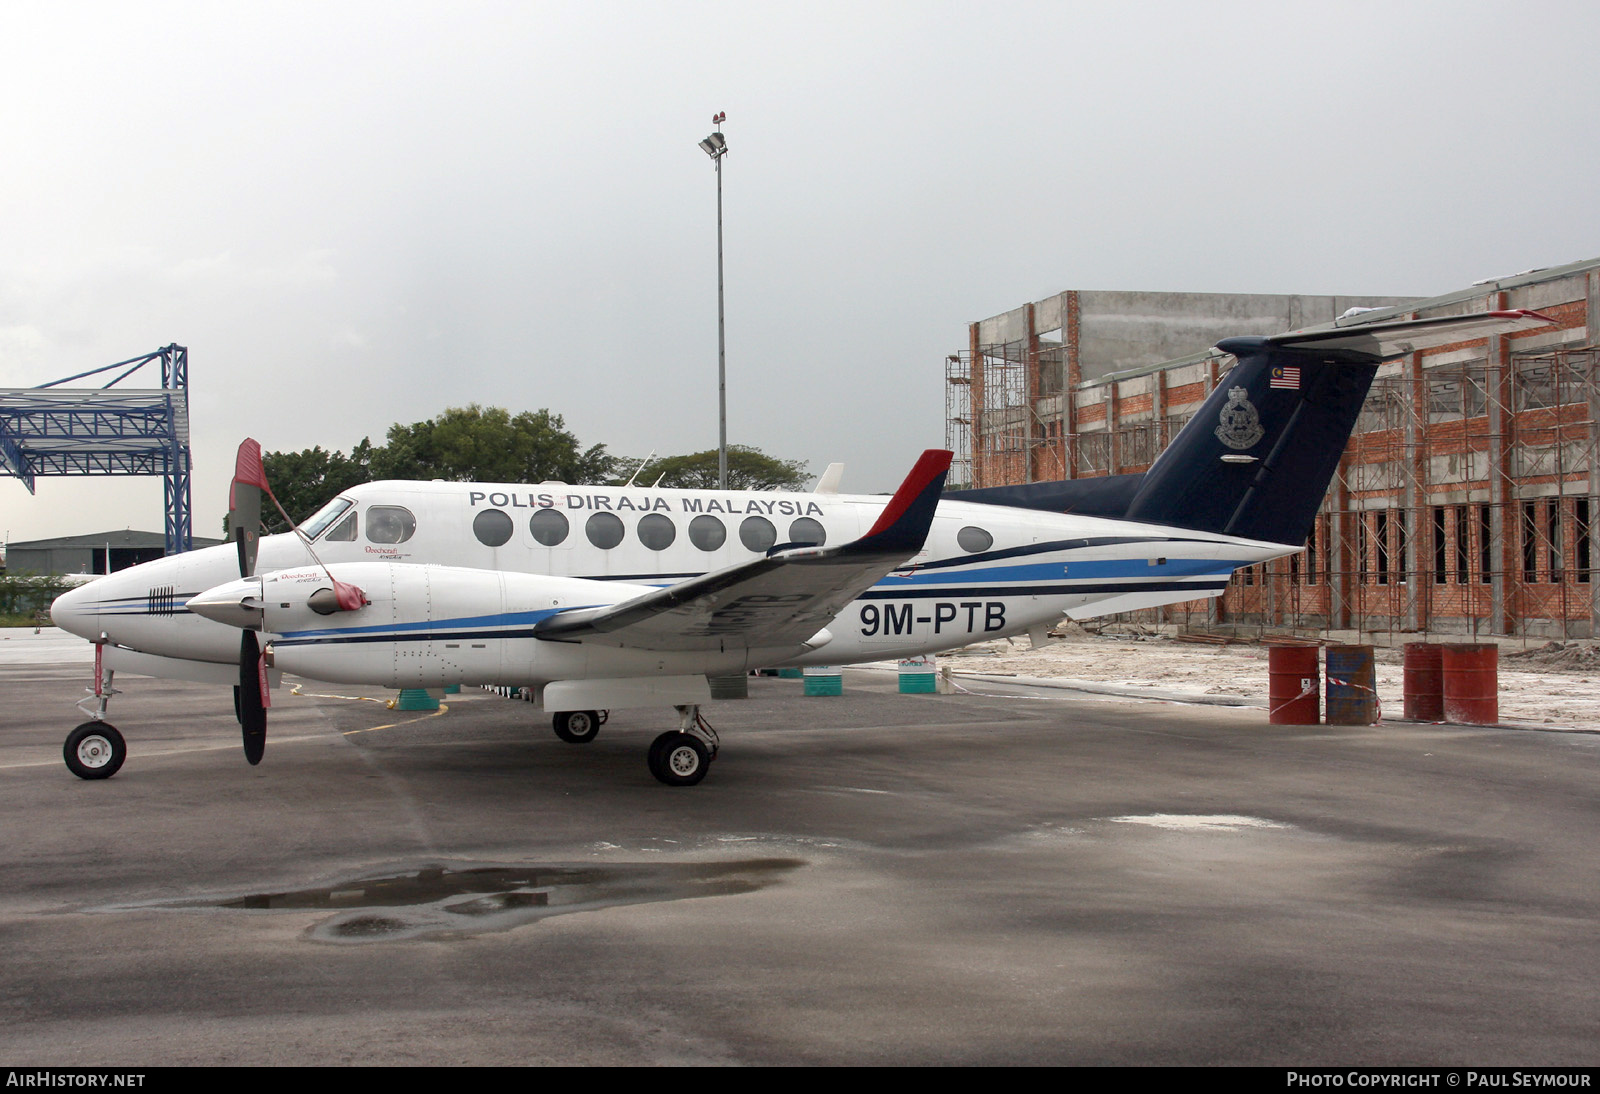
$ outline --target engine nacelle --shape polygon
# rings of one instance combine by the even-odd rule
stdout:
[[[310,566],[272,572],[212,588],[187,602],[191,612],[235,626],[262,630],[269,640],[273,666],[282,671],[330,682],[405,687],[436,687],[451,684],[535,685],[556,681],[733,674],[792,657],[802,648],[662,649],[534,638],[537,623],[559,612],[615,604],[652,591],[651,586],[465,568],[388,562],[337,564],[329,568],[339,581],[360,588],[367,603],[354,610],[339,610],[328,571]]]
[[[310,566],[261,576],[262,630],[271,633],[274,664],[284,671],[330,681],[383,684],[392,687],[428,687],[454,683],[491,683],[527,677],[533,660],[533,627],[540,619],[567,609],[615,602],[646,590],[640,587],[545,576],[427,565],[377,562],[333,566],[334,576],[361,589],[368,603],[356,610],[336,610],[332,600],[332,585],[325,571]]]

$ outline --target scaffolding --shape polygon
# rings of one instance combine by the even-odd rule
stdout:
[[[0,475],[18,478],[31,494],[39,477],[55,476],[161,475],[164,486],[166,554],[173,554],[193,549],[187,348],[173,344],[140,356],[85,371],[32,388],[0,389]],[[155,361],[160,364],[160,387],[119,386],[121,382]],[[99,388],[66,387],[62,385],[110,372],[116,374]]]
[[[1071,447],[1063,425],[1065,409],[1070,400],[1066,391],[1067,349],[1061,342],[1037,337],[1030,342],[1015,342],[983,346],[979,351],[948,355],[946,362],[946,445],[953,453],[951,481],[965,487],[980,487],[1065,478]]]

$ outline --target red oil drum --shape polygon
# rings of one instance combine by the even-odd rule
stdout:
[[[1317,647],[1299,647],[1282,646],[1269,648],[1269,724],[1318,724],[1320,712],[1320,676]]]
[[[1327,646],[1326,655],[1326,722],[1330,725],[1369,725],[1378,722],[1379,707],[1375,684],[1374,646],[1369,645]]]
[[[1443,711],[1445,720],[1450,723],[1470,725],[1493,725],[1498,723],[1498,645],[1462,643],[1442,645]]]
[[[1444,719],[1442,660],[1442,646],[1433,643],[1417,642],[1404,645],[1404,717],[1412,720],[1438,722]]]

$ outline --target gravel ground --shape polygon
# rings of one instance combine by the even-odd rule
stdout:
[[[1161,636],[1078,634],[1052,645],[1032,650],[1025,639],[978,644],[940,658],[955,674],[976,673],[1097,682],[1130,688],[1240,697],[1265,708],[1268,697],[1268,647],[1253,644],[1209,645],[1188,643]],[[1502,650],[1499,671],[1499,709],[1501,722],[1583,730],[1600,729],[1600,647],[1588,642],[1565,642],[1519,651]],[[1402,650],[1379,648],[1376,653],[1377,689],[1384,710],[1398,716],[1403,700]]]

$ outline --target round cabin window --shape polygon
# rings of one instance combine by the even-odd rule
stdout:
[[[613,549],[621,543],[624,533],[624,526],[620,518],[613,514],[605,512],[592,514],[586,523],[585,530],[587,537],[593,546],[606,550]]]
[[[546,508],[534,513],[529,519],[529,530],[536,542],[547,547],[559,545],[568,537],[570,526],[567,517],[562,512]]]
[[[747,518],[741,523],[739,532],[741,542],[745,548],[753,552],[764,553],[776,543],[777,533],[772,523],[763,517],[752,516]]]
[[[514,526],[511,518],[503,511],[496,509],[487,509],[479,512],[473,521],[473,530],[476,537],[483,544],[492,547],[498,547],[508,542],[512,535]],[[372,521],[369,515],[369,539],[371,535]]]
[[[688,536],[691,543],[697,548],[703,551],[713,551],[723,546],[727,535],[725,526],[717,517],[703,514],[693,518],[688,527]]]

